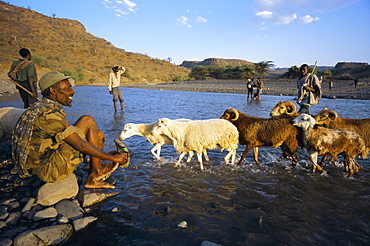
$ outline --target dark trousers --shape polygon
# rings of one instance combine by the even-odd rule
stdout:
[[[27,108],[37,101],[37,99],[35,99],[28,93],[21,88],[17,86],[16,88],[18,89],[20,96],[24,104],[24,108]],[[32,90],[29,85],[27,81],[23,81],[19,82],[16,82],[25,88],[30,92],[32,92]],[[33,85],[36,92],[36,86],[34,83]]]

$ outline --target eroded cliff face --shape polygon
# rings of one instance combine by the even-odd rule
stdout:
[[[370,67],[368,63],[352,62],[338,62],[332,71],[332,75],[336,77],[363,78],[369,78],[370,76]]]
[[[129,83],[150,83],[171,82],[174,76],[179,76],[186,77],[190,71],[186,68],[174,65],[167,61],[158,59],[154,59],[148,56],[135,53],[127,52],[123,49],[117,48],[105,39],[96,37],[91,34],[86,32],[86,28],[78,21],[45,16],[32,10],[11,5],[4,2],[0,1],[0,76],[8,71],[12,62],[20,58],[18,53],[20,48],[28,48],[31,52],[34,58],[39,58],[37,62],[35,61],[40,76],[45,72],[56,69],[61,70],[79,71],[84,74],[84,79],[79,83],[92,84],[105,84],[109,69],[116,64],[124,65],[131,78],[129,79],[124,78],[124,82]]]

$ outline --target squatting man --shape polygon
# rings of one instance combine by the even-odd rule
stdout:
[[[112,184],[103,181],[105,177],[116,170],[120,163],[127,163],[128,159],[128,153],[123,153],[111,152],[107,153],[102,150],[104,146],[104,135],[102,131],[98,129],[96,122],[91,116],[85,115],[80,117],[74,125],[70,125],[67,121],[63,106],[72,106],[72,98],[75,93],[69,80],[70,77],[63,74],[55,70],[44,75],[40,78],[39,85],[44,98],[35,103],[22,114],[15,128],[12,140],[12,154],[15,161],[15,166],[20,177],[25,178],[35,173],[42,180],[46,182],[54,182],[62,180],[71,174],[83,160],[84,155],[90,155],[90,170],[85,184],[85,188],[115,188]],[[108,164],[103,164],[101,160],[112,161]]]

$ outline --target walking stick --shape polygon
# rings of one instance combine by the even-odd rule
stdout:
[[[20,84],[13,80],[9,78],[9,80],[17,86],[19,87],[32,96],[34,95],[28,90],[24,87],[20,85]],[[36,98],[37,100],[41,100],[37,97]]]

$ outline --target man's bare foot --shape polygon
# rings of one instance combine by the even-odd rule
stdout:
[[[120,163],[108,163],[110,164],[105,164],[103,168],[99,174],[92,178],[94,182],[95,181],[98,181],[102,179],[113,172],[118,168],[119,164]],[[91,173],[90,175],[92,175]]]
[[[86,183],[84,187],[87,188],[107,188],[107,189],[111,188],[115,188],[115,186],[111,184],[101,181],[96,181],[94,180],[88,183]]]

